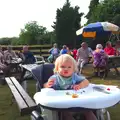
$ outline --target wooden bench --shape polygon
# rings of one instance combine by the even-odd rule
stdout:
[[[120,67],[120,56],[111,56],[110,58],[109,56],[108,67],[110,69],[114,68],[113,69],[115,70],[117,76],[118,75],[120,74],[118,67],[119,69]]]
[[[37,106],[30,96],[26,92],[19,83],[16,79],[15,77],[6,77],[5,79],[14,97],[18,105],[20,112],[21,116],[29,114],[31,114],[32,111],[37,109]]]

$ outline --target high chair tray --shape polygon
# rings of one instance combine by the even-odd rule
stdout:
[[[76,108],[76,107],[92,109],[100,109],[110,107],[116,104],[120,101],[120,89],[116,86],[98,85],[94,84],[90,84],[89,86],[83,89],[77,90],[79,91],[71,90],[55,90],[51,88],[44,88],[40,91],[42,92],[37,92],[34,96],[34,100],[35,100],[37,104],[41,104],[42,106],[54,108],[60,108],[64,109],[69,108]]]

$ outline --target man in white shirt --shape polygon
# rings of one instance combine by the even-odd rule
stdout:
[[[80,47],[77,51],[77,56],[78,68],[80,71],[80,73],[82,73],[83,67],[87,62],[88,64],[89,58],[89,56],[92,56],[92,49],[88,47],[87,43],[85,42],[84,41],[81,45],[81,49]]]

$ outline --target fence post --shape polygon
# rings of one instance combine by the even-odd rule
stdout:
[[[40,47],[40,56],[42,56],[41,45]]]

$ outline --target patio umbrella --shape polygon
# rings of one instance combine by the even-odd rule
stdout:
[[[103,33],[107,32],[105,33],[112,32],[119,32],[120,28],[116,25],[108,22],[95,22],[97,23],[93,23],[89,24],[86,26],[82,28],[77,31],[76,32],[77,36],[78,35],[82,34],[84,38],[85,37],[90,37],[95,38],[97,34],[97,33],[101,33],[102,36],[102,32]]]

